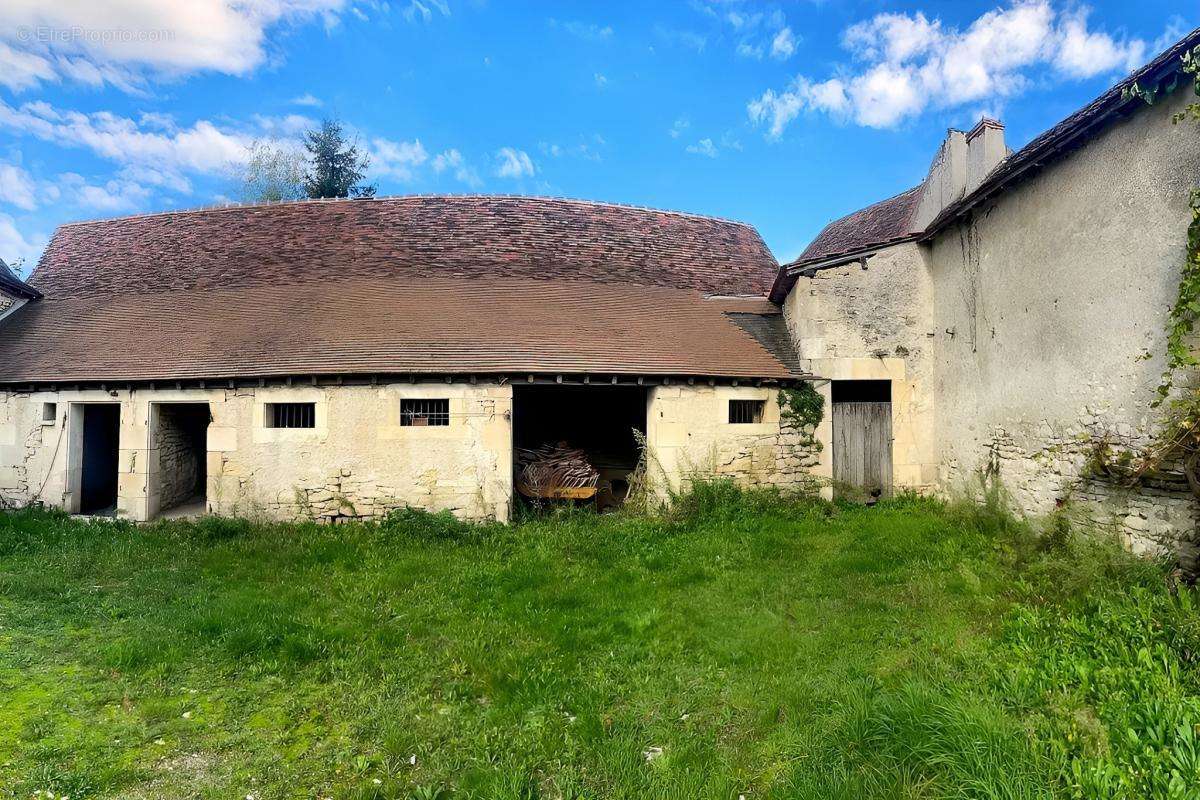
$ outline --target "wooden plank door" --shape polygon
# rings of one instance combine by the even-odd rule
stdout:
[[[833,404],[833,477],[836,484],[862,488],[869,493],[879,492],[880,496],[890,496],[892,489],[892,431],[890,402],[841,402]]]

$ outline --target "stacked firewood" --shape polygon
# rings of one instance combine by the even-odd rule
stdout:
[[[534,492],[545,492],[556,489],[571,488],[588,488],[597,486],[600,475],[588,460],[585,451],[560,443],[556,445],[547,444],[536,448],[521,448],[517,450],[520,480]]]

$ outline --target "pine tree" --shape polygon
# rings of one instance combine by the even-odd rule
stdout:
[[[364,155],[360,155],[357,143],[347,142],[340,121],[325,119],[319,130],[305,132],[305,146],[310,156],[309,168],[304,177],[304,190],[309,198],[373,197],[377,188],[374,184],[364,184],[365,171],[369,166],[369,159]]]

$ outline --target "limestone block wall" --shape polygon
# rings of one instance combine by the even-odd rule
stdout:
[[[118,479],[118,515],[136,520],[152,518],[163,505],[165,483],[157,473],[170,440],[149,436],[155,404],[208,403],[213,420],[207,431],[207,505],[212,513],[332,522],[349,519],[376,519],[402,506],[451,511],[463,518],[507,519],[510,513],[512,476],[511,387],[495,385],[445,384],[391,384],[374,386],[286,387],[190,390],[148,389],[95,390],[0,394],[0,502],[11,505],[40,502],[77,512],[83,403],[115,403],[121,406]],[[443,427],[401,427],[400,400],[407,397],[449,399],[450,425]],[[313,402],[317,411],[315,429],[267,428],[267,404],[277,402]],[[45,402],[56,402],[57,418],[47,425],[41,419]]]
[[[805,369],[827,380],[889,380],[892,386],[893,480],[897,487],[926,491],[937,487],[939,461],[935,425],[935,406],[932,349],[935,343],[932,280],[919,245],[908,243],[888,248],[869,258],[865,269],[858,263],[817,272],[813,278],[800,277],[784,303],[785,318]],[[826,479],[832,478],[832,448],[826,447],[821,453],[813,474]],[[816,436],[821,442],[832,442],[831,414],[826,414]],[[830,384],[818,382],[817,387],[825,395],[827,412],[830,406]]]
[[[810,472],[818,460],[813,428],[797,428],[781,422],[777,390],[771,388],[715,386],[656,386],[649,392],[647,414],[647,444],[650,450],[650,478],[652,486],[662,494],[686,488],[692,478],[732,478],[742,486],[770,486],[782,488],[808,488],[813,485]],[[763,416],[761,423],[735,424],[729,423],[729,400],[763,400]]]
[[[201,478],[202,459],[206,458],[206,452],[199,451],[200,443],[194,441],[186,419],[181,412],[190,407],[173,404],[161,404],[157,418],[151,417],[152,431],[150,446],[157,451],[154,473],[158,478],[150,492],[158,491],[160,509],[168,509],[188,500],[196,494],[197,485]]]

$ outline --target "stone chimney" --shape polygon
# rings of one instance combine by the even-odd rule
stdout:
[[[915,232],[922,231],[946,208],[977,188],[991,171],[1008,155],[1004,140],[1004,126],[998,121],[983,117],[978,124],[967,133],[954,129],[949,130],[931,166],[923,187],[921,197],[910,224],[910,229]]]
[[[921,197],[910,225],[913,231],[922,231],[934,220],[943,209],[963,196],[967,179],[968,150],[966,134],[956,129],[949,129],[924,181]]]
[[[996,120],[983,117],[973,129],[966,134],[967,152],[967,170],[965,191],[968,194],[976,189],[990,173],[1007,155],[1004,137],[1004,125]]]

